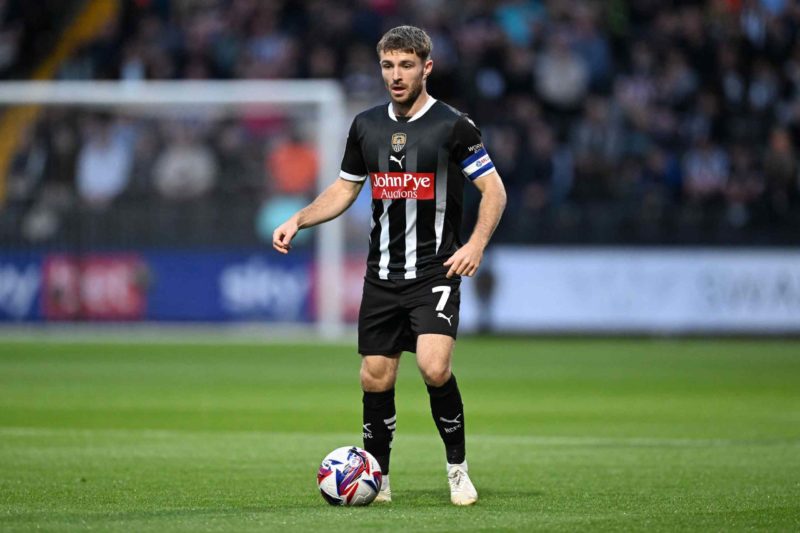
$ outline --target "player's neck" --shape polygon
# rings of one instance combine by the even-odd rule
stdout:
[[[412,117],[424,107],[430,97],[424,87],[414,102],[410,105],[405,105],[392,102],[392,109],[395,116],[399,117],[408,118]]]

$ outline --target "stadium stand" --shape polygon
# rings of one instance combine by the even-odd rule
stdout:
[[[800,186],[796,145],[800,134],[800,6],[783,0],[584,2],[575,0],[398,2],[394,0],[366,0],[358,2],[219,0],[138,0],[122,2],[98,32],[59,63],[54,78],[97,80],[339,78],[357,109],[384,99],[374,55],[374,44],[386,28],[407,22],[427,28],[434,40],[435,69],[428,88],[433,95],[471,113],[483,132],[513,201],[497,235],[498,242],[564,244],[790,245],[798,242]],[[293,124],[251,125],[223,120],[188,135],[185,124],[101,117],[84,120],[70,110],[56,108],[40,114],[21,137],[10,163],[0,222],[0,242],[4,245],[51,245],[80,239],[89,244],[184,245],[259,243],[255,220],[269,194],[309,193],[266,186],[276,165],[286,157],[285,134],[295,129]],[[28,1],[0,1],[0,72],[4,79],[24,79],[46,58],[84,2],[44,2],[42,12],[31,13]],[[117,184],[99,203],[86,196],[86,173],[93,153],[101,161],[116,158]],[[196,184],[178,183],[182,169],[188,169]],[[307,174],[312,162],[291,170]],[[320,169],[334,178],[338,169]]]

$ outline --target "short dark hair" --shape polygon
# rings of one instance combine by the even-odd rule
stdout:
[[[404,25],[393,28],[386,32],[377,44],[377,52],[379,56],[381,52],[398,51],[414,53],[424,61],[430,58],[433,46],[430,37],[420,28],[413,26]]]

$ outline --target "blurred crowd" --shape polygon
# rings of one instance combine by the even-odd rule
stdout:
[[[494,161],[509,190],[510,206],[497,236],[500,241],[534,243],[795,244],[800,216],[800,185],[797,146],[800,135],[800,4],[787,0],[628,1],[548,0],[380,0],[338,1],[308,0],[124,0],[118,19],[60,66],[58,79],[232,79],[337,78],[343,83],[353,112],[385,100],[374,47],[384,31],[400,23],[422,26],[434,40],[434,71],[429,82],[429,93],[469,113],[481,128]],[[79,119],[62,110],[51,110],[26,135],[9,180],[10,200],[17,198],[33,230],[48,227],[36,206],[65,204],[46,182],[59,183],[89,208],[107,205],[131,192],[165,199],[288,196],[310,197],[319,170],[335,177],[337,169],[319,169],[305,129],[290,123],[255,130],[237,122],[220,122],[204,129],[191,124],[102,116]],[[0,0],[0,70],[9,78],[23,32],[6,6],[16,3]]]
[[[315,190],[318,171],[317,155],[300,120],[269,109],[263,112],[218,109],[211,113],[196,109],[165,111],[159,107],[96,110],[77,107],[46,106],[35,126],[25,131],[17,155],[12,161],[7,186],[7,200],[0,222],[0,235],[8,239],[16,235],[27,243],[69,242],[82,237],[85,245],[102,244],[112,245],[126,242],[133,244],[231,243],[238,240],[244,243],[271,237],[273,218],[285,212],[269,214],[288,203],[295,206],[310,199]]]

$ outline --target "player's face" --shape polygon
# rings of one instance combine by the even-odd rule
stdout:
[[[416,101],[423,89],[425,81],[432,68],[432,60],[423,61],[415,53],[394,50],[380,53],[380,62],[383,80],[393,102],[405,106],[410,106]]]

